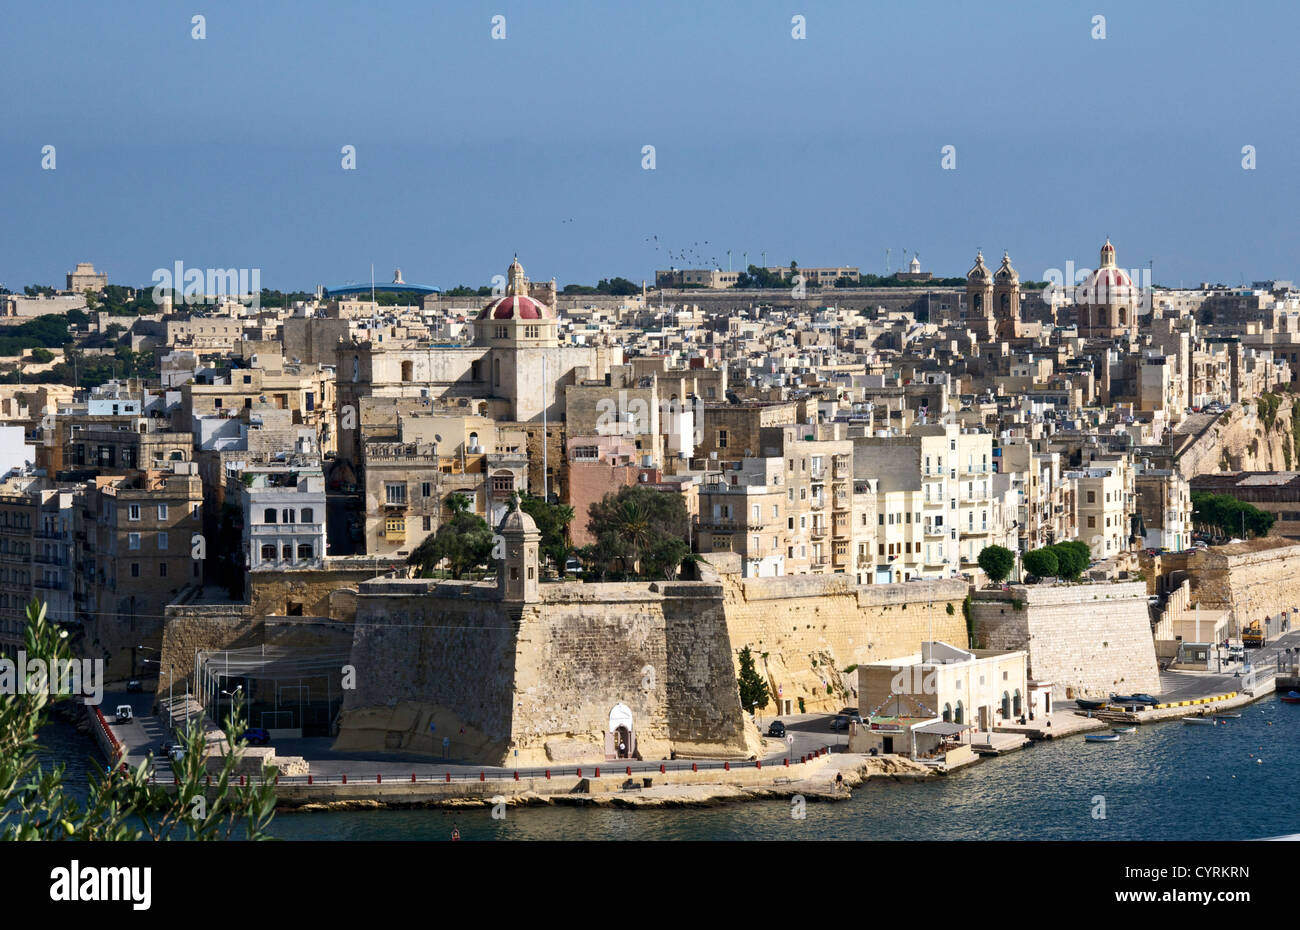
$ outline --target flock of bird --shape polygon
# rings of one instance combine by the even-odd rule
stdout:
[[[679,251],[659,242],[657,234],[644,238],[645,243],[653,243],[656,252],[665,252],[670,260],[686,267],[721,268],[717,255],[706,259],[707,252],[700,248],[711,246],[708,240],[693,242],[689,248],[683,248]]]

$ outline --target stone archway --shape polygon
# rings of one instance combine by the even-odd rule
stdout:
[[[611,709],[605,739],[605,754],[607,759],[634,758],[636,751],[636,737],[632,712],[626,704],[620,702]]]

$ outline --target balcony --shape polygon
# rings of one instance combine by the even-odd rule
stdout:
[[[729,532],[754,531],[762,531],[766,525],[760,521],[748,520],[739,518],[723,517],[716,518],[700,518],[700,524],[703,530]]]
[[[821,539],[827,537],[827,529],[826,525],[816,524],[810,529],[810,534],[813,539]]]

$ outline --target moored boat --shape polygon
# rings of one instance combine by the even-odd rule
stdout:
[[[1218,719],[1240,719],[1242,715],[1236,712],[1223,712],[1213,715]]]
[[[1293,690],[1285,694],[1280,696],[1280,700],[1285,703],[1300,704],[1300,693]]]
[[[1114,742],[1119,740],[1119,737],[1113,733],[1107,733],[1105,734],[1089,734],[1085,735],[1085,741],[1090,742]]]
[[[1080,710],[1099,710],[1105,708],[1109,702],[1105,700],[1076,699],[1076,704]]]
[[[1183,717],[1182,722],[1186,725],[1215,726],[1217,722],[1213,717]]]
[[[1112,732],[1118,734],[1126,734],[1136,732],[1136,726],[1118,726],[1116,727],[1112,727]]]

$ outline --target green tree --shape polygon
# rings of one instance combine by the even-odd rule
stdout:
[[[38,347],[31,350],[31,359],[35,362],[42,364],[52,362],[55,358],[54,353],[43,347]]]
[[[744,709],[751,712],[768,707],[769,696],[767,683],[757,671],[750,647],[746,645],[739,653],[739,667],[738,684],[741,703]]]
[[[1058,571],[1058,561],[1056,553],[1049,547],[1029,551],[1024,554],[1023,561],[1024,568],[1027,573],[1043,578],[1056,576]]]
[[[421,576],[430,577],[437,566],[446,559],[454,579],[460,579],[466,571],[486,566],[491,557],[493,546],[493,532],[485,520],[469,510],[470,500],[465,494],[453,493],[447,499],[447,505],[451,512],[450,518],[442,522],[435,533],[426,537],[408,558],[408,563],[417,567]]]
[[[625,575],[671,578],[689,552],[688,538],[689,518],[682,494],[632,485],[609,494],[589,507],[589,530],[597,540],[591,547],[584,547],[583,554],[602,575],[611,564],[618,563]]]
[[[246,745],[237,713],[227,720],[226,749],[219,774],[214,774],[209,788],[205,738],[197,721],[182,736],[183,758],[171,766],[177,781],[174,785],[151,785],[152,758],[147,758],[133,771],[120,769],[115,765],[101,775],[97,766],[90,768],[88,794],[84,807],[75,799],[72,787],[65,783],[65,767],[61,764],[46,772],[39,763],[38,730],[46,723],[51,702],[61,699],[43,685],[0,698],[0,840],[107,840],[230,839],[241,823],[249,840],[267,839],[266,829],[274,815],[275,793],[272,768],[264,769],[262,784],[237,787],[232,784],[240,750]],[[71,658],[66,636],[47,621],[45,606],[35,601],[27,607],[24,646],[29,661],[66,662]]]
[[[1048,547],[1048,551],[1055,555],[1057,563],[1056,575],[1069,580],[1077,580],[1083,570],[1088,567],[1089,562],[1088,547],[1084,544],[1082,553],[1077,545],[1067,542]]]
[[[998,583],[1006,579],[1014,566],[1015,554],[1010,550],[1004,547],[996,545],[990,545],[982,549],[977,560],[978,564],[988,577],[991,582]]]
[[[538,497],[534,497],[530,495],[523,498],[518,504],[519,508],[533,519],[541,535],[540,552],[542,556],[551,559],[561,574],[565,572],[565,563],[571,550],[569,540],[568,527],[575,515],[573,508],[567,505],[549,503]]]

